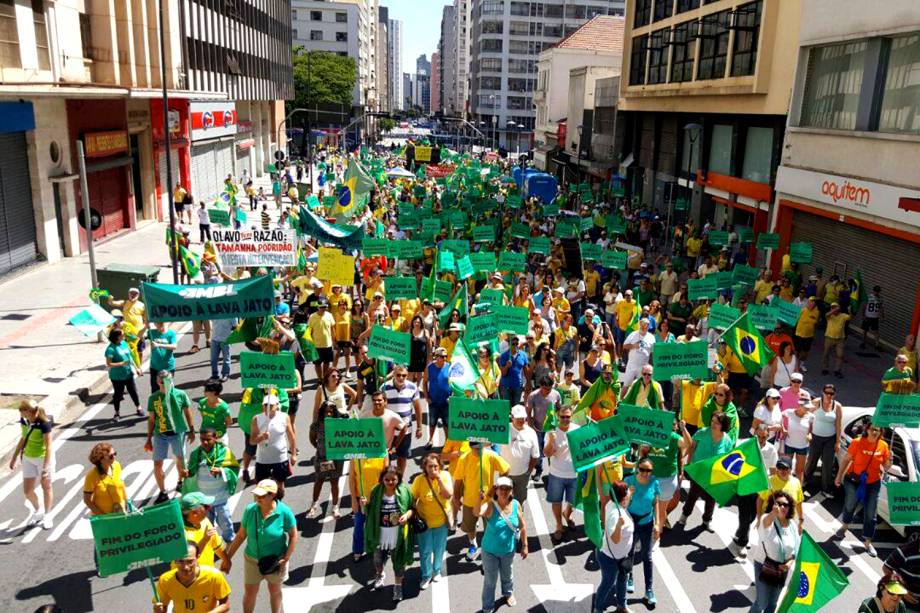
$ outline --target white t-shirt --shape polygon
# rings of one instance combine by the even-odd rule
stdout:
[[[260,434],[268,431],[269,437],[266,441],[261,442],[257,445],[256,460],[257,464],[276,464],[288,461],[288,448],[287,431],[288,415],[279,411],[271,419],[264,413],[256,414],[256,424]]]
[[[524,428],[519,431],[512,425],[509,429],[510,433],[509,444],[501,446],[501,457],[507,461],[510,467],[508,474],[515,477],[524,474],[528,471],[530,458],[536,459],[540,457],[539,443],[535,431],[529,426],[525,424]]]
[[[780,388],[788,387],[791,383],[791,374],[795,372],[798,366],[798,357],[793,354],[792,359],[789,363],[785,363],[781,358],[777,356],[776,361],[776,367],[772,383],[773,387]]]
[[[782,420],[782,414],[778,402],[771,411],[766,404],[760,403],[755,409],[753,417],[764,423],[769,427],[775,426],[780,424]],[[754,434],[754,430],[752,427],[749,433]]]
[[[617,505],[614,501],[607,502],[607,510],[605,522],[605,531],[602,552],[610,557],[618,560],[624,558],[633,551],[633,543],[634,523],[629,513]],[[611,538],[621,515],[624,519],[624,523],[620,531],[620,539],[619,543],[614,543]]]
[[[636,330],[626,337],[624,344],[638,344],[639,346],[630,350],[627,365],[629,369],[640,368],[649,362],[655,340],[654,335],[650,333],[642,334],[640,330]]]
[[[766,471],[768,472],[775,467],[778,460],[778,452],[775,446],[771,442],[766,442],[763,447],[760,448],[763,463]]]
[[[210,220],[209,215],[207,209],[203,209],[199,207],[197,210],[197,214],[199,221],[200,225],[210,225]]]
[[[800,449],[808,447],[807,435],[811,424],[814,418],[813,413],[807,411],[804,415],[800,417],[796,414],[795,409],[788,409],[783,412],[783,417],[786,424],[787,434],[785,443],[788,446]]]
[[[577,477],[574,469],[566,433],[558,428],[555,431],[555,448],[553,456],[549,459],[550,465],[549,474],[561,478],[569,479]],[[579,426],[573,423],[569,426],[569,431],[576,430]]]
[[[799,541],[798,526],[792,521],[787,527],[783,529],[778,522],[765,528],[762,523],[758,523],[758,533],[762,544],[761,549],[762,554],[765,550],[767,556],[774,560],[782,563],[788,560],[797,553]]]

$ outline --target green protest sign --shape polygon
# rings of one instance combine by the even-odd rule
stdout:
[[[777,233],[762,233],[757,236],[756,245],[757,249],[778,249],[780,242],[780,235]]]
[[[503,305],[505,300],[505,294],[501,290],[492,288],[485,288],[480,293],[478,302],[487,303],[494,306]]]
[[[277,354],[266,354],[259,352],[245,351],[240,354],[241,387],[246,388],[275,387],[283,389],[292,389],[298,387],[295,367],[294,354],[289,351],[283,351]]]
[[[721,290],[730,288],[732,284],[732,277],[733,275],[731,271],[720,271],[707,276],[714,277],[716,284],[717,289]]]
[[[606,218],[606,227],[610,233],[625,234],[626,228],[626,222],[624,218],[618,214],[609,214]]]
[[[413,277],[387,277],[385,280],[385,292],[387,300],[408,299],[414,299],[418,297],[416,279]]]
[[[688,296],[689,300],[694,301],[702,299],[716,299],[718,296],[718,284],[715,275],[710,275],[700,279],[688,279]]]
[[[778,312],[773,306],[767,305],[762,305],[750,304],[747,309],[752,325],[761,331],[773,331],[777,322]]]
[[[149,320],[153,322],[192,321],[240,318],[253,318],[272,314],[274,310],[274,292],[271,276],[263,275],[254,278],[228,283],[201,285],[176,285],[156,283],[143,283],[142,290],[147,309]]]
[[[579,225],[577,222],[573,222],[566,220],[561,220],[556,224],[555,231],[555,236],[558,238],[569,238],[576,237],[579,233]]]
[[[408,260],[422,258],[424,247],[422,241],[418,240],[402,240],[400,241],[395,241],[390,244],[391,253],[392,257]]]
[[[549,255],[551,248],[551,239],[547,237],[530,237],[528,247],[530,252],[540,254],[545,256]]]
[[[391,241],[381,238],[364,238],[362,241],[362,251],[364,256],[381,256],[389,257]]]
[[[419,290],[419,297],[423,298],[427,298],[432,301],[433,290],[433,286],[430,278],[426,276],[423,276],[421,282]]]
[[[522,197],[519,195],[515,195],[511,194],[513,195],[508,195],[506,199],[506,203],[510,208],[514,209],[519,208],[522,204]]]
[[[466,213],[462,211],[458,210],[449,211],[448,220],[453,228],[465,228],[468,223],[468,217]]]
[[[476,272],[490,272],[495,270],[497,266],[497,262],[495,254],[491,252],[478,252],[470,254],[470,261],[473,267]]]
[[[776,309],[776,313],[779,320],[786,325],[793,327],[797,325],[798,319],[801,313],[802,307],[796,306],[795,304],[779,299],[775,299],[772,306]]]
[[[512,223],[510,230],[511,236],[517,238],[528,238],[530,235],[530,228],[527,224],[521,223]]]
[[[759,271],[757,268],[745,265],[736,265],[732,272],[732,279],[733,283],[746,283],[752,286],[756,283],[759,275]]]
[[[711,304],[708,319],[708,326],[712,328],[724,330],[731,326],[741,315],[740,310],[730,306],[717,303]]]
[[[526,255],[523,253],[504,251],[500,253],[498,263],[498,269],[507,271],[522,272],[525,270],[526,260]]]
[[[469,344],[477,344],[484,341],[494,340],[498,334],[495,319],[492,313],[469,317],[464,337],[464,340]]]
[[[419,211],[413,207],[405,207],[400,210],[398,217],[398,224],[400,228],[406,230],[413,229],[418,226],[421,221],[421,215]]]
[[[528,331],[529,315],[529,310],[524,307],[505,306],[500,304],[496,305],[494,303],[491,309],[494,316],[495,326],[499,333],[506,332],[510,332],[520,335],[526,335]]]
[[[657,410],[620,403],[617,408],[616,418],[622,434],[631,442],[646,443],[656,448],[667,448],[669,444],[675,416],[673,412],[666,410]]]
[[[410,358],[411,334],[391,330],[380,325],[374,325],[368,341],[368,356],[372,358],[379,358],[399,364],[408,365]]]
[[[631,445],[621,430],[617,418],[613,416],[597,422],[593,422],[568,432],[567,439],[575,471],[581,472],[629,450]]]
[[[675,211],[684,211],[688,209],[688,202],[686,198],[682,197],[678,197],[675,201]],[[617,194],[621,197],[625,195],[625,191],[621,194]]]
[[[655,343],[653,354],[654,378],[658,381],[665,381],[675,377],[682,379],[705,379],[709,373],[708,362],[708,343],[704,340],[687,343]]]
[[[336,196],[324,196],[322,200],[322,204],[327,210],[331,210],[336,204]]]
[[[592,229],[594,225],[594,218],[590,216],[580,217],[579,223],[579,227],[582,232],[588,231]]]
[[[920,426],[920,394],[895,394],[884,392],[880,395],[872,421],[874,425],[893,427],[897,426],[906,427],[915,427]]]
[[[581,242],[580,244],[581,256],[583,260],[600,261],[603,248],[599,244],[587,242]]]
[[[428,234],[436,234],[440,232],[441,226],[441,221],[437,218],[426,218],[421,220],[422,228],[422,232]]]
[[[466,255],[457,260],[457,270],[460,280],[465,280],[474,275],[476,271],[473,266],[469,255]]]
[[[320,201],[316,195],[309,195],[306,201],[308,207],[311,211],[320,206]]]
[[[798,263],[811,264],[813,257],[813,245],[809,242],[796,242],[790,244],[789,254],[791,263]]]
[[[452,252],[455,256],[460,257],[464,255],[468,255],[470,252],[469,242],[467,240],[455,239],[447,239],[442,242],[442,249]]]
[[[628,253],[624,251],[608,250],[604,250],[601,254],[600,261],[601,265],[606,268],[625,270],[628,265]]]
[[[454,252],[445,250],[438,253],[437,268],[440,271],[444,271],[453,272],[455,268]]]
[[[490,242],[494,241],[496,232],[494,226],[488,225],[479,225],[473,229],[472,236],[474,242]]]
[[[127,513],[115,513],[90,517],[90,522],[99,568],[99,574],[104,577],[170,562],[186,556],[188,547],[185,535],[183,519],[178,498],[168,502]]]
[[[454,395],[449,398],[448,438],[457,441],[475,441],[502,445],[509,443],[510,411],[510,403],[506,400],[484,400],[472,399]]]
[[[221,209],[208,209],[207,211],[210,223],[213,224],[228,227],[231,225],[229,210]]]
[[[326,460],[361,460],[386,457],[387,451],[383,428],[383,421],[377,417],[365,417],[367,418],[329,419],[324,422],[325,433],[326,455]]]
[[[548,204],[543,206],[543,217],[554,217],[560,215],[560,206],[556,204]]]
[[[710,245],[717,246],[725,246],[729,244],[729,235],[728,231],[720,230],[710,230],[708,237],[708,241]]]
[[[754,232],[752,228],[748,227],[740,227],[738,229],[739,243],[743,245],[747,245],[751,244],[754,240]]]
[[[449,302],[453,294],[453,284],[449,281],[447,281],[436,279],[433,294],[432,301],[445,303]]]
[[[920,525],[920,482],[900,482],[892,480],[886,486],[888,499],[889,515],[888,522],[893,525]]]

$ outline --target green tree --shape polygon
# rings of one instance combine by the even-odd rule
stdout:
[[[397,124],[395,120],[388,118],[381,118],[378,122],[378,127],[381,134],[389,132],[395,128]]]
[[[308,51],[302,46],[295,46],[292,51],[293,71],[295,91],[294,99],[287,102],[287,113],[296,108],[312,108],[318,104],[334,104],[351,107],[354,87],[357,80],[357,67],[354,58],[339,55],[334,53],[319,51]]]

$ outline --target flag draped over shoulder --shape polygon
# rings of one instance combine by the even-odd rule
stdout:
[[[575,409],[576,414],[583,413],[595,421],[599,421],[612,415],[616,408],[621,386],[615,368],[611,380],[608,384],[602,376],[598,377],[582,397]]]
[[[318,360],[318,352],[312,338],[312,333],[306,324],[301,323],[293,325],[293,330],[299,343],[303,359],[307,362],[313,362]]]
[[[776,356],[758,330],[750,322],[749,314],[746,312],[731,325],[721,337],[735,354],[749,375],[758,373]]]
[[[784,597],[778,609],[778,613],[810,613],[818,611],[842,592],[849,584],[848,579],[807,532],[804,532],[798,552],[795,559],[795,566]]]
[[[595,470],[593,468],[579,472],[574,506],[583,512],[585,532],[589,539],[597,548],[601,548],[603,544],[603,531],[600,518],[601,509],[600,509]]]
[[[477,362],[473,360],[468,349],[463,341],[459,340],[456,345],[450,358],[449,379],[449,384],[454,391],[461,393],[474,389],[476,381],[479,379],[480,374],[478,369]]]
[[[770,488],[757,439],[752,438],[743,442],[727,453],[694,462],[686,467],[686,473],[722,506],[726,505],[735,494],[744,495],[758,493]]]
[[[642,306],[640,302],[638,291],[634,291],[635,302],[636,308],[632,318],[626,328],[624,332],[627,335],[639,329],[639,321],[642,310]]]
[[[197,467],[204,463],[211,469],[220,467],[227,490],[227,495],[233,495],[236,491],[239,475],[239,463],[230,449],[217,441],[209,454],[203,447],[198,447],[191,452],[188,463],[190,470],[189,476],[183,480],[182,489],[183,493],[199,491]]]
[[[199,275],[201,262],[199,256],[185,247],[180,245],[179,248],[180,261],[186,273],[190,279],[193,279]]]

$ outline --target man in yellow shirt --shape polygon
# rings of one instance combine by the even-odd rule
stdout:
[[[762,304],[765,299],[771,294],[774,283],[771,279],[771,271],[768,269],[763,269],[759,279],[755,282],[754,291],[755,296],[754,303],[758,305]]]
[[[815,333],[815,329],[820,316],[820,311],[817,307],[817,299],[813,296],[808,299],[805,307],[801,311],[796,324],[793,342],[795,347],[802,372],[808,372],[804,362],[806,361],[812,345]]]
[[[224,541],[207,516],[209,507],[214,504],[215,498],[197,491],[184,494],[180,500],[180,504],[184,522],[184,529],[187,541],[197,545],[198,553],[198,563],[203,566],[214,567],[215,557],[220,557],[229,570],[229,562],[226,557]],[[176,562],[173,562],[172,568],[177,568]]]
[[[834,375],[838,378],[843,378],[841,369],[844,357],[845,345],[845,330],[847,322],[851,319],[851,315],[841,312],[838,302],[832,302],[826,317],[826,326],[823,352],[822,357],[822,375],[830,374],[828,370],[830,353],[834,351],[836,359]]]
[[[599,294],[598,290],[600,286],[600,275],[592,266],[584,270],[583,277],[586,289],[586,294],[589,300],[595,300]]]
[[[800,534],[804,521],[804,514],[802,508],[804,497],[803,489],[800,480],[791,474],[791,464],[787,458],[780,458],[776,464],[776,472],[768,478],[769,488],[759,494],[757,504],[757,519],[760,520],[766,503],[771,494],[781,492],[788,494],[792,499],[796,508],[795,516],[799,524]]]
[[[476,539],[478,519],[472,508],[480,503],[479,493],[483,492],[488,496],[497,475],[506,475],[510,468],[509,464],[500,456],[489,449],[483,449],[481,443],[470,441],[470,452],[460,458],[454,473],[455,483],[453,495],[455,500],[459,500],[462,505],[462,517],[460,527],[470,540],[466,555],[467,561],[473,561],[480,555]]]
[[[222,573],[212,567],[200,565],[198,561],[198,546],[193,542],[188,542],[187,556],[174,562],[176,567],[160,576],[156,586],[157,595],[160,601],[153,605],[153,613],[166,613],[171,602],[173,605],[173,613],[226,613],[230,612],[229,596],[231,592],[230,586]]]
[[[917,370],[918,364],[918,351],[916,345],[916,337],[912,334],[908,334],[905,339],[905,345],[898,350],[898,354],[906,356],[908,360],[907,367],[910,368],[914,376],[914,381],[918,381],[918,374]]]
[[[615,310],[616,324],[612,330],[616,344],[617,355],[619,355],[622,349],[622,344],[625,339],[627,329],[638,311],[638,305],[633,299],[633,290],[627,289],[624,294],[624,298],[615,304]]]

